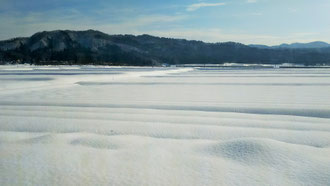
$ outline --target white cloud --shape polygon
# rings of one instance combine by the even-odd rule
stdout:
[[[207,3],[201,2],[203,3],[198,3],[189,5],[186,9],[188,11],[194,11],[200,8],[205,7],[209,7],[222,6],[226,4],[224,3]]]

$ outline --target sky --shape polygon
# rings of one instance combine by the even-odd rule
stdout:
[[[221,42],[232,41],[247,44],[258,44],[275,45],[284,43],[320,41],[330,42],[330,0],[161,0],[54,0],[0,0],[0,40],[4,40],[9,38],[30,36],[37,32],[62,29],[77,30],[95,29],[110,34],[148,34],[156,36],[194,40],[201,40],[207,42]]]

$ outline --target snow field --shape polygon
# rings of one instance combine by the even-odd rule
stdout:
[[[7,185],[330,185],[330,84],[330,69],[257,69],[253,70],[239,69],[235,70],[211,69],[121,68],[74,67],[16,67],[6,66],[0,68],[0,158],[0,185]]]

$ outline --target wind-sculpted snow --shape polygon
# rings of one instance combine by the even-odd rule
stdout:
[[[330,69],[247,69],[195,68],[153,68],[74,66],[70,67],[7,66],[1,66],[0,74],[0,185],[314,185],[330,185]]]

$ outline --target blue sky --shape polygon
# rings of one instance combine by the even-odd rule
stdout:
[[[149,34],[159,36],[200,40],[208,42],[217,42],[234,41],[249,44],[263,44],[274,45],[282,43],[319,41],[330,42],[330,0],[324,0],[209,0],[168,0],[164,1],[148,0],[0,0],[0,40],[21,36],[29,36],[38,31],[62,29],[78,30],[95,29],[111,34]]]

